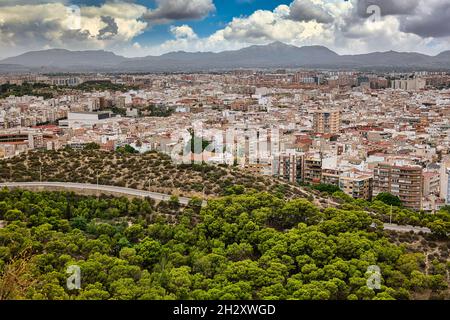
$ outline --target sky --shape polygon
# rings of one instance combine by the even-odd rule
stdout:
[[[354,54],[378,51],[413,51],[433,55],[450,49],[450,0],[445,0],[0,0],[0,59],[29,51],[59,48],[73,50],[105,50],[129,57],[163,54],[174,51],[186,51],[190,52],[235,50],[252,45],[266,44],[278,41],[297,46],[312,45],[323,45],[340,54]]]

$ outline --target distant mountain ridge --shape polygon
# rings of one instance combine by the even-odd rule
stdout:
[[[0,61],[0,72],[22,72],[26,71],[65,72],[182,72],[225,70],[243,68],[256,68],[260,69],[279,68],[312,68],[335,69],[366,69],[389,70],[417,69],[430,70],[450,70],[450,51],[443,52],[436,56],[431,56],[413,52],[398,52],[392,51],[353,55],[340,55],[323,46],[310,46],[298,47],[280,42],[276,42],[266,45],[255,45],[238,50],[215,53],[211,52],[173,52],[157,56],[150,56],[139,58],[128,58],[106,51],[71,51],[63,49],[54,49],[30,52]]]

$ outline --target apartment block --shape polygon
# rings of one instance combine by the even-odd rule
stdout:
[[[450,168],[448,168],[446,172],[447,180],[447,186],[446,190],[447,190],[445,197],[445,203],[448,205],[450,205]]]
[[[316,154],[314,155],[308,155],[304,157],[303,166],[302,179],[304,183],[309,184],[320,184],[322,179],[322,159],[320,155]]]
[[[435,195],[439,194],[440,184],[440,177],[439,172],[434,172],[428,171],[430,172],[424,172],[423,175],[423,193],[424,197],[427,197],[431,195]]]
[[[315,111],[313,118],[313,126],[314,132],[323,134],[330,133],[339,133],[341,125],[341,112],[336,110],[331,110],[329,111]]]
[[[450,176],[448,173],[450,172],[450,157],[447,157],[442,160],[440,167],[440,197],[441,199],[445,199],[447,204],[450,204],[450,190],[449,186]]]
[[[325,169],[325,167],[322,171],[322,183],[325,184],[339,186],[339,183],[341,171],[337,169]]]
[[[372,199],[373,189],[373,178],[371,175],[348,172],[343,174],[339,178],[339,187],[342,191],[356,199],[362,199],[370,201]]]
[[[422,210],[423,182],[423,170],[421,166],[383,163],[378,163],[374,169],[374,178],[373,182],[374,186],[374,196],[376,196],[380,193],[387,192],[399,197],[405,207],[414,210]]]
[[[302,154],[294,153],[288,154],[282,154],[275,157],[273,166],[274,170],[273,174],[279,177],[292,183],[297,183],[302,180],[302,176],[303,156]]]
[[[391,88],[394,89],[409,90],[407,91],[416,90],[421,90],[425,88],[426,84],[426,80],[424,79],[419,78],[415,78],[413,79],[407,79],[393,80],[391,83]]]

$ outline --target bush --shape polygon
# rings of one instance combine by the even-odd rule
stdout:
[[[375,200],[378,200],[388,205],[396,206],[397,207],[401,207],[402,205],[400,198],[389,193],[381,193],[376,196]]]

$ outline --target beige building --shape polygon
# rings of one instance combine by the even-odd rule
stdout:
[[[421,90],[425,88],[426,84],[426,80],[421,78],[415,78],[413,79],[408,79],[392,80],[391,85],[392,89],[398,89],[410,91],[417,90]]]
[[[445,200],[450,199],[448,184],[449,186],[449,177],[448,172],[450,169],[450,156],[448,156],[443,159],[441,163],[440,176],[440,198]]]
[[[341,170],[335,169],[331,169],[323,168],[322,171],[322,183],[325,184],[339,186],[339,181],[341,173],[342,173]]]
[[[366,174],[361,174],[350,172],[342,174],[339,178],[339,187],[342,191],[356,199],[362,199],[370,201],[372,199],[373,189],[373,176]]]
[[[321,110],[314,113],[313,120],[313,128],[314,132],[323,134],[330,133],[334,134],[339,133],[341,125],[341,112],[337,110],[329,110],[325,111]]]
[[[423,182],[423,170],[421,166],[397,164],[379,163],[374,167],[374,190],[373,195],[376,196],[380,193],[387,192],[399,197],[404,207],[415,210],[422,210]]]
[[[423,193],[424,197],[427,197],[431,195],[436,195],[439,193],[440,187],[440,176],[438,172],[435,172],[430,171],[426,172],[423,172]]]
[[[302,177],[303,182],[307,184],[320,184],[322,179],[322,159],[320,155],[321,154],[316,154],[312,155],[308,155],[304,157],[303,166],[302,171],[303,169]]]

